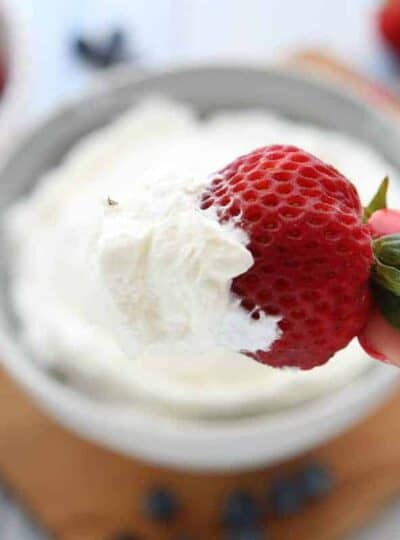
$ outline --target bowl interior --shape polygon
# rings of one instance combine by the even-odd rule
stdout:
[[[165,95],[190,104],[202,115],[222,109],[232,109],[265,108],[299,122],[308,123],[339,131],[353,136],[375,148],[394,168],[400,169],[400,155],[398,151],[398,138],[400,130],[390,119],[356,98],[352,93],[346,93],[309,76],[305,77],[279,69],[270,69],[219,67],[200,67],[146,75],[129,72],[116,73],[103,90],[67,105],[45,122],[40,131],[35,130],[23,146],[24,159],[18,163],[11,159],[3,175],[0,197],[0,210],[29,189],[41,174],[58,164],[67,151],[84,135],[104,125],[123,112],[142,97],[151,94]]]

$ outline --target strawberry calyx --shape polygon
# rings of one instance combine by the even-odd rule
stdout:
[[[370,202],[368,206],[364,208],[364,212],[363,217],[365,224],[371,218],[373,214],[379,210],[387,208],[387,195],[389,184],[389,178],[390,177],[386,176],[381,183],[376,193]]]
[[[374,261],[371,273],[371,289],[377,306],[384,317],[395,329],[400,331],[400,213],[387,209],[387,193],[389,185],[389,180],[387,176],[382,182],[371,202],[364,210],[364,221],[368,222],[373,237],[372,246],[374,257]]]
[[[373,244],[374,262],[371,275],[372,285],[372,292],[377,305],[382,314],[385,318],[395,329],[400,330],[400,234],[390,234],[373,240]]]

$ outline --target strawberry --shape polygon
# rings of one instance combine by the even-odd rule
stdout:
[[[246,232],[248,239],[248,247],[254,258],[253,267],[233,280],[231,289],[251,318],[258,319],[261,313],[280,316],[281,336],[266,350],[241,351],[262,363],[278,367],[291,366],[307,369],[323,364],[338,350],[346,346],[365,326],[371,307],[369,280],[373,259],[370,229],[363,222],[363,211],[359,197],[353,185],[333,167],[295,146],[275,145],[258,149],[233,161],[212,178],[201,198],[202,210],[214,209],[221,224],[229,222]]]
[[[400,0],[386,0],[378,14],[378,23],[380,32],[384,40],[396,55],[400,55]]]
[[[400,211],[386,208],[386,193],[379,203],[379,209],[372,213],[368,220],[368,225],[374,240],[373,244],[376,261],[375,260],[373,289],[377,304],[366,325],[358,337],[360,344],[369,355],[378,360],[400,366],[400,322],[399,311],[400,303],[398,299],[400,292],[400,273],[398,269],[400,261]]]

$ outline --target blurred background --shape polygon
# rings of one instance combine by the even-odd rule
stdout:
[[[30,34],[29,53],[33,77],[30,89],[30,104],[35,115],[54,107],[63,98],[79,91],[96,73],[73,52],[73,42],[78,37],[106,42],[113,30],[122,33],[126,55],[139,66],[156,66],[180,62],[229,59],[266,62],[275,61],[301,48],[317,47],[343,58],[362,71],[389,83],[393,82],[394,61],[385,53],[377,28],[376,13],[382,2],[378,0],[303,0],[297,3],[290,0],[187,0],[155,0],[148,2],[137,0],[7,0],[23,15]]]
[[[217,0],[0,0],[0,11],[2,18],[0,37],[6,50],[5,59],[0,66],[0,86],[3,90],[4,103],[0,105],[0,127],[8,131],[0,145],[3,155],[17,142],[28,126],[60,105],[63,100],[72,98],[93,84],[101,84],[106,71],[123,64],[139,70],[175,64],[202,61],[229,61],[268,63],[286,61],[294,55],[311,50],[337,59],[351,69],[400,95],[400,72],[396,57],[400,44],[400,7],[387,24],[377,15],[384,3],[379,0]],[[12,494],[0,487],[0,540],[30,540],[44,538],[45,533],[22,512]],[[400,501],[389,508],[361,532],[351,536],[351,540],[394,540],[400,537]],[[119,540],[137,538],[125,536]]]

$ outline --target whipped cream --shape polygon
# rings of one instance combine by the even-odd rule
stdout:
[[[355,183],[365,203],[372,195],[382,177],[389,173],[394,181],[395,175],[372,149],[351,138],[311,126],[295,124],[264,111],[222,112],[202,121],[185,105],[153,98],[140,104],[110,125],[81,140],[57,168],[43,177],[31,194],[8,211],[5,222],[12,249],[12,297],[21,322],[24,341],[41,363],[70,377],[73,383],[103,398],[123,400],[139,397],[189,411],[240,410],[262,406],[279,407],[316,396],[342,385],[361,373],[370,363],[356,342],[337,354],[327,365],[309,372],[276,369],[260,365],[237,351],[269,347],[279,335],[278,317],[250,318],[229,290],[232,279],[247,270],[253,262],[244,233],[228,225],[220,225],[212,212],[199,211],[198,199],[211,174],[241,154],[269,143],[287,143],[298,145],[337,167]]]
[[[111,315],[109,322],[127,355],[134,359],[142,355],[149,357],[192,357],[194,350],[199,363],[202,356],[213,357],[224,349],[232,353],[244,350],[266,348],[279,336],[278,317],[264,316],[258,320],[253,320],[230,291],[232,279],[248,270],[253,264],[253,257],[245,246],[249,241],[239,228],[220,225],[214,212],[201,212],[199,203],[202,192],[209,183],[207,177],[200,182],[196,177],[179,170],[179,151],[169,169],[164,161],[161,168],[152,165],[139,176],[132,179],[134,196],[122,198],[120,202],[109,199],[98,237],[92,248],[92,257],[97,263],[99,280],[105,287],[112,305],[108,311]],[[129,159],[119,164],[122,177],[132,168]]]

